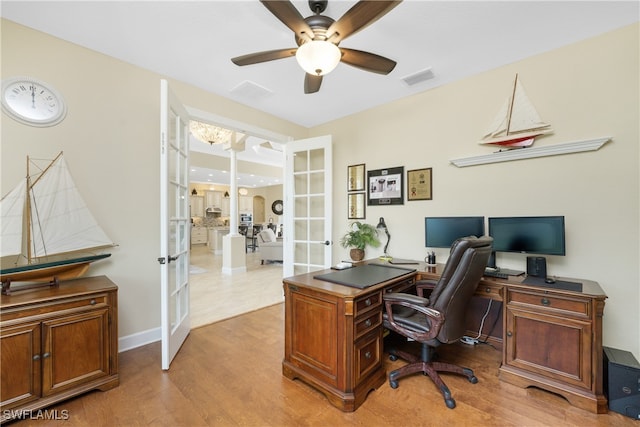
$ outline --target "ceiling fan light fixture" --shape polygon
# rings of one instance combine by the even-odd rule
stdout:
[[[296,58],[298,63],[304,71],[311,75],[322,76],[332,71],[339,64],[341,57],[341,53],[339,48],[333,43],[322,40],[313,40],[303,44],[296,50]]]

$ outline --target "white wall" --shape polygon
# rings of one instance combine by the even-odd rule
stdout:
[[[334,243],[348,227],[346,187],[348,165],[366,163],[367,170],[404,166],[405,171],[433,167],[433,201],[406,201],[402,206],[367,206],[366,221],[374,225],[383,215],[392,235],[388,253],[399,258],[423,259],[426,255],[424,240],[424,216],[460,215],[509,216],[526,215],[564,215],[566,219],[567,256],[547,256],[549,274],[596,280],[608,296],[604,313],[604,344],[631,351],[640,359],[639,213],[639,37],[637,24],[608,34],[537,56],[451,84],[314,128],[314,135],[332,134],[334,143]],[[451,159],[491,153],[497,149],[476,144],[508,95],[516,72],[543,120],[552,124],[555,133],[535,141],[535,147],[605,136],[613,137],[600,151],[461,168],[449,164]],[[525,255],[498,253],[498,265],[526,270]],[[335,245],[334,262],[348,257],[347,251]],[[379,256],[383,249],[368,249],[367,257]],[[444,262],[448,251],[440,249],[438,259]]]

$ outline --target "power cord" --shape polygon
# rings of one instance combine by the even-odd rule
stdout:
[[[479,328],[478,335],[475,337],[464,336],[459,340],[462,342],[468,345],[475,345],[479,343],[479,338],[481,337],[484,324],[485,321],[490,311],[493,299],[489,299],[489,302],[486,311],[483,316],[481,320],[481,323]]]

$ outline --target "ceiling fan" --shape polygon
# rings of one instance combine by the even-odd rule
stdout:
[[[368,26],[397,6],[402,1],[371,1],[361,0],[352,7],[337,21],[321,14],[326,9],[328,1],[308,1],[310,9],[315,14],[304,19],[290,1],[278,1],[260,0],[267,9],[295,33],[295,40],[298,47],[259,52],[232,58],[232,62],[239,66],[248,65],[296,56],[298,62],[305,71],[304,92],[308,94],[318,92],[324,75],[331,71],[341,62],[368,71],[386,75],[394,69],[396,62],[387,58],[369,52],[339,47],[341,41]]]

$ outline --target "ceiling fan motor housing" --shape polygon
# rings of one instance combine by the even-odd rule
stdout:
[[[324,0],[316,1],[309,0],[308,3],[310,8],[313,13],[318,14],[319,14],[325,11],[328,3],[328,0]]]

